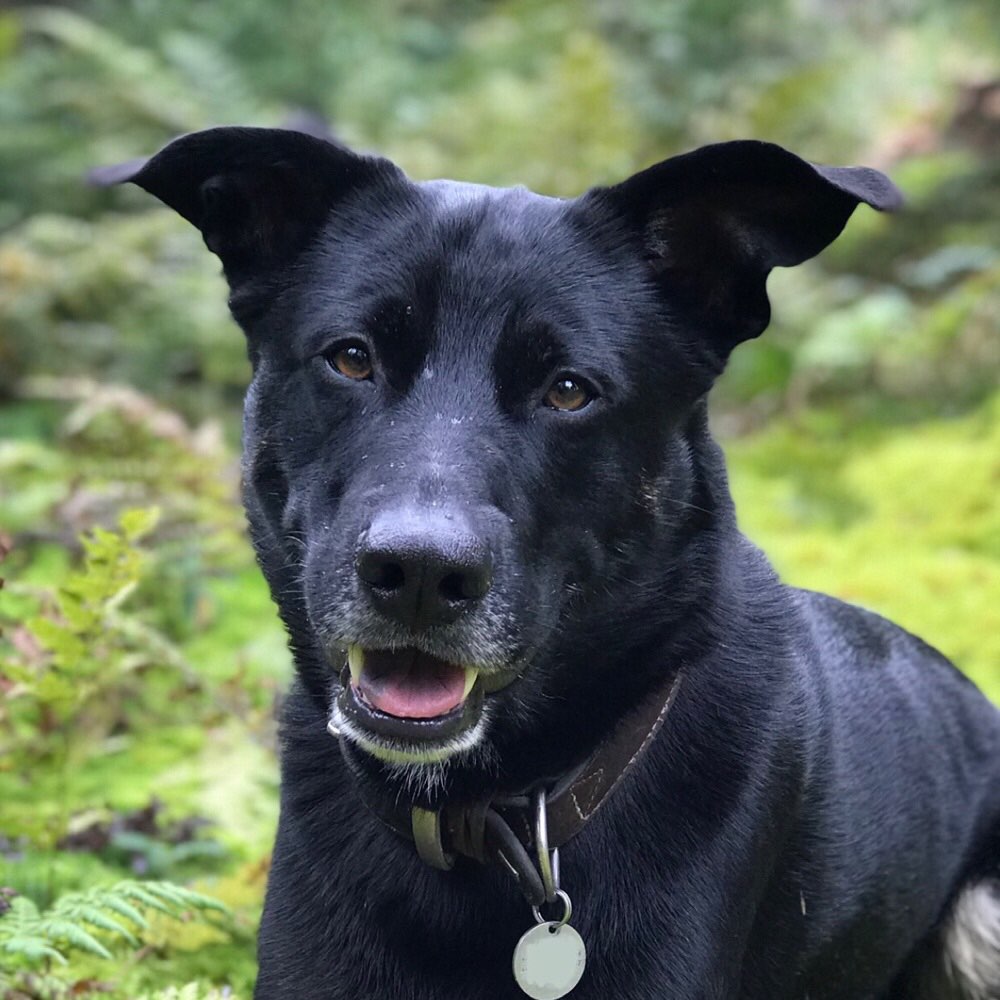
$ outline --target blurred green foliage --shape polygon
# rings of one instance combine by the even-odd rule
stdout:
[[[137,933],[150,928],[143,911],[156,911],[176,919],[190,912],[226,913],[226,908],[211,898],[167,882],[125,880],[110,886],[63,894],[44,914],[27,896],[8,892],[6,898],[7,911],[0,926],[0,952],[6,956],[8,967],[49,969],[55,963],[64,966],[70,965],[65,952],[73,950],[107,959],[113,958],[109,948],[121,942],[136,946],[140,943]]]
[[[889,219],[862,210],[820,260],[771,277],[775,321],[762,339],[737,351],[713,401],[743,524],[789,579],[879,609],[942,648],[1000,701],[1000,210],[1000,21],[990,0],[902,0],[880,5],[830,0],[563,2],[552,0],[388,0],[384,3],[245,0],[80,0],[72,4],[6,6],[0,13],[0,547],[11,549],[0,567],[0,885],[19,891],[18,911],[46,911],[63,897],[138,876],[190,880],[233,911],[230,928],[154,920],[125,960],[75,952],[71,971],[0,968],[2,1000],[95,995],[190,1000],[251,995],[254,934],[277,807],[272,703],[290,673],[283,635],[244,537],[235,452],[239,399],[249,371],[240,337],[226,314],[224,283],[195,231],[136,190],[98,191],[82,181],[89,168],[149,153],[180,132],[226,122],[275,125],[320,118],[345,142],[392,156],[414,177],[452,176],[570,196],[699,143],[748,136],[775,140],[818,162],[865,162],[889,170],[909,198],[906,213]]]

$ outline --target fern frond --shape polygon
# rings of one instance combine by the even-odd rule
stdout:
[[[97,935],[103,936],[110,943],[125,941],[132,946],[138,943],[136,935],[123,923],[108,914],[122,918],[142,930],[149,926],[142,910],[154,910],[174,919],[180,919],[192,913],[229,913],[228,908],[210,897],[168,882],[124,880],[112,886],[68,893],[58,898],[43,914],[27,896],[15,896],[10,903],[10,908],[0,919],[0,953],[31,967],[52,960],[67,964],[63,951],[73,950],[109,959],[113,954]]]
[[[174,916],[175,912],[155,895],[143,884],[136,882],[123,882],[116,885],[114,889],[127,899],[150,909],[156,910],[168,916]]]
[[[84,923],[124,939],[134,945],[139,943],[131,931],[118,921],[108,916],[101,907],[102,903],[100,899],[92,902],[86,894],[73,894],[74,898],[64,897],[60,901],[60,912],[66,918],[78,923]]]
[[[49,959],[65,965],[67,960],[54,946],[44,930],[37,906],[25,896],[16,896],[10,902],[10,908],[0,919],[0,953],[15,959],[20,959],[29,964],[39,964]]]
[[[11,956],[24,958],[30,963],[36,963],[48,958],[54,960],[63,965],[67,965],[67,959],[57,950],[47,943],[43,937],[32,935],[20,935],[3,938],[0,942],[0,951],[4,952]]]
[[[98,905],[130,921],[142,930],[148,928],[148,923],[140,910],[133,906],[125,899],[112,893],[108,893],[104,890],[92,890],[88,895],[88,899],[95,895],[99,898],[95,901]]]
[[[51,941],[65,942],[69,946],[78,950],[104,958],[112,958],[111,953],[92,935],[77,922],[57,915],[50,915],[46,913],[38,924],[39,932]]]
[[[228,906],[211,897],[171,882],[163,881],[153,881],[143,882],[127,881],[118,884],[115,888],[127,892],[133,892],[138,888],[146,898],[153,897],[160,905],[146,903],[152,908],[167,912],[174,916],[180,916],[187,908],[199,911],[211,911],[223,914],[229,914]]]

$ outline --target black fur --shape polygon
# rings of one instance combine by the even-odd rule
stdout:
[[[567,201],[449,182],[412,183],[394,166],[307,136],[273,130],[221,129],[178,139],[150,161],[106,174],[106,181],[135,180],[200,227],[223,263],[254,366],[245,420],[245,498],[258,557],[289,632],[299,674],[282,723],[282,810],[261,934],[257,1000],[514,1000],[511,950],[533,919],[510,878],[464,859],[449,874],[428,868],[363,806],[358,791],[430,805],[518,790],[556,776],[589,755],[636,702],[683,670],[681,690],[660,736],[603,809],[562,852],[562,879],[590,954],[578,1000],[883,1000],[916,996],[915,975],[958,893],[1000,863],[1000,715],[939,653],[875,614],[781,584],[763,555],[738,532],[721,453],[707,432],[706,395],[732,348],[768,324],[767,272],[810,258],[836,237],[859,202],[891,210],[899,193],[874,170],[817,168],[768,143],[742,142],[709,147],[655,166],[620,185]],[[345,644],[415,646],[453,661],[522,671],[516,682],[486,699],[488,725],[480,743],[440,764],[388,765],[326,730]],[[493,587],[453,622],[410,627],[379,614],[354,570],[359,545],[374,517],[440,511],[463,522],[490,551]],[[353,382],[330,368],[330,348],[347,338],[367,343],[375,363],[373,379]],[[562,372],[575,373],[597,396],[577,413],[545,406],[546,387]]]

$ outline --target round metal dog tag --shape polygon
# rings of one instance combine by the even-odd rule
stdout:
[[[514,977],[522,990],[534,1000],[558,1000],[571,992],[580,981],[586,966],[586,948],[582,938],[572,926],[555,922],[540,923],[526,932],[520,939],[514,951],[513,962]]]

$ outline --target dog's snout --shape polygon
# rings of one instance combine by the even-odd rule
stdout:
[[[493,567],[489,544],[455,513],[413,511],[386,512],[378,514],[360,540],[356,563],[358,575],[369,598],[381,612],[408,627],[423,627],[450,623],[483,598],[491,587]]]

